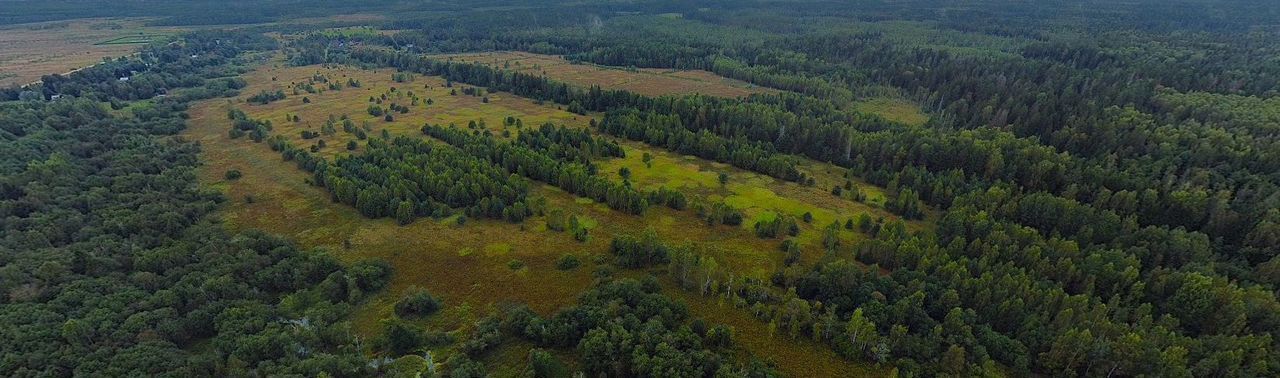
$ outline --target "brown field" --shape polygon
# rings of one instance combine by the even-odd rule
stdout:
[[[723,77],[707,71],[698,70],[630,69],[590,64],[574,64],[558,56],[519,52],[488,52],[477,53],[434,55],[434,58],[485,64],[493,67],[528,73],[545,75],[552,79],[584,87],[596,85],[609,89],[623,89],[650,96],[697,93],[725,97],[741,97],[756,93],[773,92],[777,90]]]
[[[445,300],[446,311],[423,323],[436,329],[461,329],[505,303],[523,303],[544,315],[574,302],[577,294],[592,284],[592,272],[607,259],[607,245],[613,235],[652,228],[668,241],[714,244],[712,255],[723,266],[764,280],[782,264],[777,241],[757,239],[750,230],[750,219],[743,227],[707,226],[691,212],[654,207],[641,216],[625,215],[546,185],[537,186],[531,195],[545,198],[550,206],[578,216],[591,227],[591,237],[583,244],[566,234],[546,230],[544,217],[536,217],[519,224],[474,218],[459,226],[453,217],[441,220],[423,219],[402,227],[389,219],[366,219],[347,206],[330,202],[328,192],[305,183],[309,175],[287,163],[264,144],[228,139],[226,111],[233,106],[274,124],[273,134],[283,135],[301,147],[315,142],[300,138],[301,130],[318,130],[328,116],[348,115],[359,125],[368,122],[374,137],[384,130],[395,135],[419,135],[423,123],[464,125],[481,119],[495,134],[519,132],[501,122],[507,116],[518,117],[527,127],[547,122],[585,128],[590,117],[571,114],[552,104],[543,104],[506,93],[490,93],[486,104],[480,96],[455,95],[440,78],[419,76],[407,84],[391,81],[392,70],[373,71],[347,67],[290,67],[267,65],[245,76],[250,85],[238,98],[209,100],[193,106],[191,126],[183,135],[203,144],[201,182],[225,193],[230,200],[219,214],[235,229],[255,228],[289,237],[305,247],[323,248],[346,262],[375,257],[388,260],[396,269],[390,288],[356,311],[355,329],[370,338],[379,332],[378,321],[391,316],[392,303],[412,285],[425,288]],[[765,176],[631,142],[624,142],[628,157],[600,162],[601,172],[617,179],[616,170],[627,165],[633,172],[633,182],[640,187],[664,186],[681,189],[689,196],[720,200],[741,208],[753,219],[777,212],[799,215],[806,211],[814,213],[815,223],[803,226],[800,239],[806,245],[803,264],[827,257],[816,244],[822,226],[862,212],[891,218],[878,206],[884,194],[872,186],[858,183],[869,196],[869,205],[833,197],[826,190],[843,181],[837,168],[809,161],[804,168],[819,179],[815,188],[781,182]],[[783,372],[793,376],[883,375],[884,371],[838,358],[828,348],[764,331],[766,326],[742,310],[672,288],[667,293],[688,302],[695,316],[738,327],[742,347],[754,355],[776,361]],[[407,104],[410,89],[417,97],[433,99],[433,105],[420,104],[391,122],[367,115],[368,98],[389,95],[386,101]],[[362,87],[293,95],[294,86],[317,75],[344,82],[350,77],[361,81]],[[494,369],[521,359],[530,346],[518,343],[503,347],[489,362]],[[261,91],[283,89],[288,98],[265,105],[249,105],[242,100]],[[343,146],[351,136],[339,131],[320,152],[329,159],[348,153]],[[574,271],[555,270],[555,260],[567,252],[579,256],[584,264]],[[228,169],[240,169],[245,176],[232,182],[222,179]],[[859,232],[841,231],[841,237],[850,243],[862,237]],[[729,174],[729,184],[721,186],[715,178],[720,171]],[[644,152],[655,156],[650,167],[640,161]],[[301,122],[285,121],[285,114],[300,114]],[[516,271],[507,266],[514,259],[525,265]],[[911,228],[927,227],[927,223],[915,222]]]
[[[83,19],[76,20],[14,25],[0,28],[0,86],[23,85],[38,81],[43,74],[64,73],[101,62],[103,58],[117,57],[131,54],[137,51],[144,43],[99,44],[120,38],[147,35],[165,35],[175,33],[181,29],[166,27],[148,27],[142,25],[143,20],[133,19]]]
[[[673,95],[696,93],[725,97],[741,97],[756,93],[771,93],[779,90],[723,77],[710,72],[701,70],[632,69],[583,63],[575,64],[557,56],[515,51],[501,52],[469,53],[432,55],[433,58],[485,64],[492,67],[521,72],[544,75],[552,79],[584,87],[595,85],[610,89],[623,89],[650,96]],[[919,105],[896,97],[871,97],[848,105],[861,112],[876,114],[890,120],[912,126],[922,126],[930,117],[923,112]]]

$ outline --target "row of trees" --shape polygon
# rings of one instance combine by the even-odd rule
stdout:
[[[939,114],[942,121],[972,127],[1009,125],[1013,132],[940,133],[946,137],[912,143],[888,151],[879,140],[867,145],[883,157],[876,163],[893,162],[885,171],[893,174],[913,164],[942,174],[964,166],[964,174],[1014,182],[1033,190],[1043,190],[1092,203],[1094,193],[1127,191],[1136,194],[1154,188],[1147,210],[1133,212],[1146,224],[1183,226],[1223,238],[1233,248],[1260,224],[1275,183],[1264,182],[1255,172],[1267,172],[1261,166],[1244,172],[1222,171],[1269,162],[1267,145],[1218,132],[1195,136],[1164,133],[1158,123],[1134,129],[1131,122],[1121,123],[1110,107],[1130,104],[1149,110],[1153,103],[1154,83],[1183,80],[1179,70],[1160,64],[1139,54],[1094,51],[1072,44],[1038,44],[1027,47],[1020,58],[995,59],[954,54],[886,41],[884,34],[834,32],[765,39],[767,48],[721,49],[722,58],[751,63],[751,69],[769,73],[774,78],[796,78],[796,90],[807,94],[819,82],[852,85],[876,81],[897,85]],[[752,140],[774,142],[781,150],[851,165],[857,162],[857,146],[848,140],[865,138],[852,131],[819,132],[820,138],[799,138],[793,143],[777,143],[778,136],[796,127],[775,127],[760,128]],[[624,23],[646,37],[616,41],[621,44],[674,43],[734,45],[745,41],[731,38],[732,28],[710,28],[704,25],[674,25],[706,36],[701,38],[656,31],[642,23]],[[968,190],[939,179],[913,187],[926,200],[945,205],[952,195]],[[1204,145],[1196,151],[1237,150],[1249,155],[1212,153],[1190,160],[1181,147],[1162,150],[1157,147],[1190,144]],[[570,34],[554,39],[559,47],[588,48],[586,37]],[[863,133],[892,127],[882,121],[844,121]],[[1111,49],[1146,48],[1135,35],[1123,35]],[[1167,180],[1169,169],[1182,170],[1177,177],[1207,177],[1213,181],[1203,184]],[[1118,150],[1130,155],[1131,162],[1116,169],[1104,155]],[[1217,79],[1208,87],[1186,84],[1189,91],[1242,82],[1238,79]],[[1081,155],[1072,158],[1022,136],[1037,136],[1051,146]],[[1214,216],[1181,216],[1160,210],[1183,208],[1198,214],[1217,212]],[[728,20],[705,12],[698,14],[701,20],[716,23]],[[925,71],[904,69],[924,62],[939,69]],[[1232,76],[1220,65],[1213,65],[1213,77]],[[1143,149],[1132,149],[1134,140],[1152,140]],[[1212,205],[1199,205],[1194,199],[1202,194],[1209,198]],[[836,113],[821,119],[829,121],[852,117]],[[1152,164],[1142,163],[1152,156],[1171,161]],[[1253,54],[1227,46],[1233,56]],[[917,163],[902,164],[904,151]],[[1207,186],[1202,190],[1186,190],[1185,185]],[[904,136],[918,140],[915,130]],[[807,101],[787,99],[788,103],[801,104]],[[1249,266],[1268,260],[1254,258]],[[805,124],[801,129],[818,130]],[[1179,48],[1192,49],[1189,42]]]
[[[615,256],[618,265],[625,268],[643,268],[655,265],[668,263],[672,249],[662,243],[654,230],[650,228],[637,235],[618,235],[610,243],[609,252]]]
[[[1275,341],[1267,339],[1272,320],[1257,309],[1274,307],[1272,267],[1277,260],[1275,211],[1274,148],[1262,125],[1229,133],[1225,125],[1241,126],[1204,108],[1220,105],[1153,100],[1157,83],[1176,82],[1191,88],[1230,88],[1237,79],[1184,77],[1179,64],[1132,60],[1139,54],[1089,51],[1074,45],[1036,45],[1008,54],[962,54],[890,40],[882,33],[831,31],[736,38],[728,34],[791,29],[787,15],[745,27],[709,12],[696,14],[703,23],[667,23],[661,32],[631,22],[644,37],[631,41],[566,34],[552,39],[554,47],[575,52],[595,48],[584,41],[636,45],[652,37],[669,44],[713,45],[722,67],[804,93],[841,99],[868,84],[890,84],[936,116],[927,127],[908,127],[853,111],[832,101],[796,94],[762,95],[743,100],[693,96],[646,99],[610,91],[569,89],[541,78],[454,63],[421,61],[388,53],[354,52],[351,57],[378,64],[397,64],[534,97],[599,111],[630,108],[677,119],[681,128],[727,139],[741,138],[773,149],[845,166],[895,195],[885,206],[914,218],[922,213],[916,199],[950,210],[938,234],[969,225],[980,228],[973,235],[909,236],[904,232],[877,232],[885,239],[858,246],[858,257],[891,270],[895,285],[916,289],[918,276],[941,276],[922,297],[955,305],[926,311],[933,323],[967,322],[977,342],[959,338],[940,345],[931,339],[888,350],[906,365],[949,372],[982,366],[988,360],[1030,372],[1088,374],[1096,371],[1075,356],[1111,353],[1109,372],[1157,371],[1150,362],[1169,356],[1168,365],[1208,375],[1267,371],[1268,363],[1236,363],[1226,355],[1209,352],[1205,345],[1224,347],[1263,361],[1274,360]],[[905,300],[916,292],[893,294],[876,286],[881,295],[848,295],[835,319],[852,319],[855,308]],[[937,328],[921,318],[914,324],[866,310],[862,316],[873,321],[882,335],[892,335],[896,324],[915,335]],[[794,309],[850,294],[853,286],[832,286],[828,298],[810,281],[794,300],[779,302]],[[1201,314],[1165,303],[1222,305],[1232,321],[1209,325],[1182,315]],[[800,287],[803,267],[778,279],[782,289]],[[1120,354],[1135,338],[1142,340],[1141,357]],[[834,280],[862,268],[825,266]],[[998,286],[1007,291],[993,297],[964,291]],[[946,248],[948,259],[899,260],[908,256],[928,256]],[[1252,69],[1213,74],[1221,78],[1264,71]],[[1172,105],[1182,108],[1169,117],[1157,114]],[[1095,313],[1111,314],[1080,322],[1074,318]],[[619,64],[627,55],[610,53],[606,59]],[[988,298],[1010,298],[997,307]],[[853,285],[869,280],[854,275]]]
[[[421,216],[443,217],[452,213],[454,209],[462,209],[467,216],[494,218],[518,223],[535,212],[528,197],[529,182],[494,166],[489,162],[449,146],[436,144],[409,137],[397,137],[389,141],[378,138],[370,139],[362,154],[340,157],[331,164],[289,144],[281,138],[273,139],[273,148],[281,150],[287,159],[299,161],[299,166],[313,173],[313,184],[327,188],[334,201],[353,206],[368,218],[392,217],[402,224],[406,224]]]
[[[581,129],[573,129],[562,126],[555,126],[548,122],[536,128],[520,131],[516,138],[516,142],[537,150],[544,151],[557,160],[568,161],[574,161],[586,165],[591,164],[591,158],[625,157],[625,153],[620,145],[610,140],[592,137],[588,131]],[[514,120],[505,124],[515,124]]]
[[[246,99],[247,102],[255,104],[264,105],[276,101],[282,100],[286,98],[285,94],[282,90],[270,91],[264,90]]]
[[[743,139],[730,139],[718,136],[704,129],[698,132],[691,131],[685,128],[678,117],[650,112],[640,112],[633,109],[609,111],[602,121],[594,125],[603,133],[643,142],[679,153],[693,155],[706,159],[722,162],[744,169],[758,172],[784,180],[805,183],[812,180],[797,169],[797,159],[791,156],[777,153],[767,144],[749,142]]]
[[[649,206],[648,195],[626,185],[620,184],[592,174],[593,169],[580,163],[557,160],[546,153],[520,144],[496,141],[493,137],[470,133],[455,127],[446,127],[428,125],[421,128],[424,134],[455,146],[468,153],[489,161],[507,171],[556,186],[571,193],[605,203],[610,208],[632,214],[640,214]]]

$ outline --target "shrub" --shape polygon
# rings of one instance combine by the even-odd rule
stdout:
[[[558,259],[556,263],[556,268],[560,270],[571,270],[576,268],[580,266],[581,262],[578,257],[572,254],[565,254]]]
[[[425,290],[414,288],[394,305],[394,311],[398,316],[410,318],[418,318],[428,316],[440,310],[443,306],[441,301],[433,296]]]

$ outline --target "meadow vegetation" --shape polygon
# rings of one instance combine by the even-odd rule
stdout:
[[[883,191],[854,179],[867,197],[863,203],[834,196],[820,186],[842,185],[848,170],[803,159],[799,165],[819,183],[809,186],[597,133],[594,137],[617,141],[623,156],[598,160],[600,176],[621,184],[617,171],[625,167],[635,173],[625,181],[640,190],[672,189],[700,203],[727,203],[748,216],[740,225],[710,227],[693,211],[651,207],[638,217],[542,183],[531,186],[529,196],[544,200],[543,213],[517,224],[461,214],[429,216],[402,225],[393,219],[371,219],[352,206],[330,202],[331,194],[310,184],[311,175],[285,160],[265,142],[255,143],[249,138],[229,138],[227,110],[236,109],[253,119],[272,120],[270,135],[306,149],[327,140],[314,154],[334,162],[366,153],[371,142],[384,136],[421,138],[447,149],[442,141],[422,136],[421,125],[451,125],[511,142],[545,122],[591,132],[589,123],[603,114],[576,115],[559,106],[500,92],[464,94],[471,86],[424,75],[414,75],[412,82],[397,82],[394,70],[361,69],[342,65],[293,67],[272,62],[244,76],[250,84],[235,101],[213,100],[195,105],[190,136],[204,145],[202,178],[231,198],[221,214],[234,228],[257,229],[288,236],[305,246],[326,248],[342,259],[383,258],[397,268],[388,290],[357,310],[354,328],[372,338],[384,332],[381,321],[393,314],[394,303],[408,291],[425,288],[449,304],[436,318],[415,322],[439,329],[466,328],[472,321],[496,311],[505,303],[521,303],[544,315],[564,306],[607,265],[599,263],[613,237],[636,229],[653,229],[665,239],[717,244],[719,250],[709,253],[742,275],[764,280],[784,263],[777,239],[760,239],[750,229],[755,220],[774,214],[814,214],[813,224],[805,224],[800,240],[806,262],[823,258],[820,230],[830,222],[845,222],[865,213],[880,219],[895,217],[882,208]],[[813,369],[840,370],[846,364],[829,354],[825,360],[804,359],[777,364],[780,370],[796,374]],[[390,122],[367,111],[371,105],[387,107],[393,102],[411,107]],[[285,98],[262,105],[248,102],[249,94],[283,91]],[[234,181],[223,178],[226,167],[250,167],[244,177]],[[841,229],[839,236],[848,245],[864,237],[858,231]],[[582,268],[561,269],[564,254],[573,254]],[[720,312],[704,312],[699,316],[718,322]],[[763,341],[746,344],[759,346],[801,341]],[[342,146],[352,140],[359,146],[353,151]],[[358,132],[343,131],[348,120]],[[342,89],[331,89],[326,82],[342,84]],[[717,180],[720,173],[729,177],[723,184]],[[912,222],[911,228],[925,227],[923,223]],[[325,131],[331,119],[335,130]],[[757,337],[745,334],[738,337],[747,340]],[[508,266],[517,259],[520,269]]]

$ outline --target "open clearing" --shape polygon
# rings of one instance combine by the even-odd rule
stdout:
[[[780,90],[755,85],[747,82],[723,77],[707,71],[698,70],[638,69],[571,62],[559,56],[514,51],[431,55],[432,58],[483,64],[491,67],[520,72],[542,75],[552,79],[583,87],[597,85],[609,89],[623,89],[650,96],[673,95],[696,93],[724,97],[742,97],[757,93],[772,93]],[[912,126],[923,126],[930,117],[922,111],[919,105],[907,100],[891,97],[873,97],[852,103],[853,108],[859,111],[878,115],[889,120]]]
[[[143,26],[143,19],[83,19],[77,20],[15,25],[0,27],[0,86],[23,85],[38,81],[41,76],[52,73],[64,73],[101,62],[103,58],[116,57],[132,54],[145,44],[182,30],[177,28]]]
[[[309,176],[262,143],[228,138],[227,111],[233,107],[274,123],[272,134],[283,135],[300,147],[328,139],[320,154],[330,159],[349,153],[345,147],[350,133],[303,140],[302,130],[318,131],[328,117],[347,115],[358,125],[368,125],[373,137],[382,133],[419,136],[423,123],[465,125],[473,121],[498,135],[515,135],[519,130],[502,122],[508,116],[519,118],[527,128],[547,122],[585,128],[593,115],[582,116],[504,92],[475,96],[462,94],[463,84],[449,88],[441,78],[418,76],[407,82],[392,81],[393,70],[365,70],[349,67],[285,67],[276,60],[244,76],[249,85],[238,98],[205,100],[192,108],[192,123],[184,135],[203,144],[201,182],[223,192],[230,199],[220,214],[234,229],[259,229],[291,238],[305,247],[323,248],[347,262],[372,257],[387,259],[396,268],[390,288],[356,311],[355,329],[368,337],[378,334],[380,320],[391,316],[392,303],[411,287],[423,287],[445,300],[445,312],[423,323],[435,329],[461,329],[506,303],[523,303],[544,315],[572,303],[582,290],[592,285],[594,271],[610,260],[606,247],[614,235],[652,228],[669,243],[709,243],[717,246],[709,252],[724,268],[764,280],[783,264],[778,239],[758,239],[751,230],[753,220],[781,213],[797,216],[810,211],[815,222],[801,225],[802,263],[809,264],[826,257],[820,247],[821,229],[833,221],[842,221],[865,212],[875,217],[893,218],[880,207],[885,195],[877,188],[858,182],[868,199],[865,204],[831,196],[829,188],[844,181],[841,168],[807,160],[802,168],[817,178],[817,186],[805,186],[632,142],[622,142],[628,157],[599,161],[601,175],[620,181],[616,170],[627,166],[633,173],[632,182],[642,188],[663,186],[680,190],[690,197],[724,202],[744,210],[748,218],[743,226],[708,226],[689,210],[679,211],[654,206],[642,216],[626,215],[546,185],[536,185],[531,195],[546,198],[549,209],[560,209],[592,226],[586,242],[577,242],[568,234],[546,230],[544,217],[534,217],[520,224],[474,218],[459,226],[455,218],[422,219],[402,227],[390,219],[366,219],[351,207],[331,202],[327,192],[306,182]],[[871,372],[870,367],[843,360],[824,347],[764,331],[766,324],[729,305],[672,288],[666,291],[688,302],[694,315],[740,328],[744,346],[758,356],[776,361],[782,371],[798,376],[829,376],[852,371]],[[389,122],[368,114],[369,98],[408,105],[410,91],[424,101]],[[332,82],[360,81],[360,87],[329,91],[314,83],[315,93],[292,91],[320,77]],[[263,91],[284,90],[287,98],[264,105],[251,105],[243,100]],[[569,253],[582,259],[584,265],[568,272],[555,269],[555,260]],[[859,232],[841,230],[840,238],[848,244],[864,236]],[[245,176],[233,182],[223,179],[224,172],[239,169]],[[726,172],[729,181],[722,186],[716,176]],[[909,228],[927,227],[925,222],[912,222]],[[509,265],[514,259],[524,264],[516,270]],[[646,153],[654,157],[648,165],[641,160]],[[286,115],[298,115],[299,121],[286,120]],[[517,343],[504,348],[529,348]]]
[[[477,63],[519,72],[544,75],[552,79],[584,87],[596,85],[609,89],[623,89],[645,95],[653,96],[697,93],[725,97],[743,97],[755,93],[777,92],[775,89],[757,86],[750,83],[719,76],[707,71],[698,70],[638,69],[604,66],[585,63],[573,63],[558,56],[519,52],[487,52],[477,53],[434,55],[436,59],[451,59],[456,61]]]
[[[886,97],[877,97],[854,103],[854,108],[859,111],[878,115],[892,121],[897,122],[911,126],[922,126],[929,120],[929,116],[922,111],[919,105],[906,100]]]

